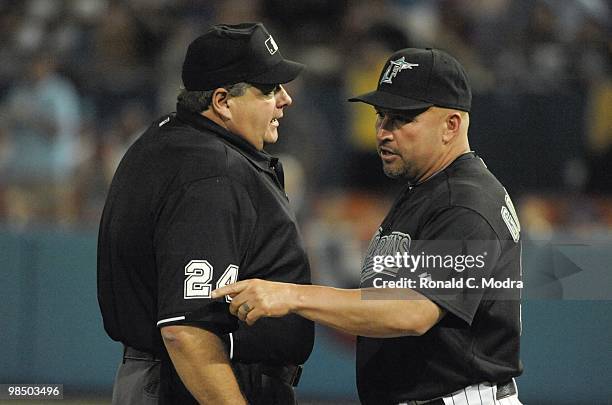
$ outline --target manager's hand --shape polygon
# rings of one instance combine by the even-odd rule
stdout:
[[[217,289],[212,292],[212,298],[215,299],[225,296],[230,296],[232,299],[230,306],[230,312],[235,316],[249,325],[253,325],[256,321],[262,317],[281,317],[290,313],[295,307],[295,303],[297,299],[297,293],[295,290],[296,284],[267,281],[259,279],[250,279],[237,282]]]

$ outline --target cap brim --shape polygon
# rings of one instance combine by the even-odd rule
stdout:
[[[300,63],[284,59],[263,73],[256,76],[247,78],[245,81],[256,84],[282,84],[287,83],[295,79],[306,66]]]
[[[361,102],[385,109],[404,110],[414,110],[421,109],[433,106],[433,103],[426,102],[396,95],[389,93],[377,90],[372,92],[364,94],[348,99],[349,102]]]

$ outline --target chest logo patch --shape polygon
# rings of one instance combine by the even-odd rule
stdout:
[[[374,256],[394,256],[398,254],[402,255],[409,252],[411,243],[411,237],[409,234],[400,232],[393,232],[389,235],[381,236],[382,229],[379,228],[370,242],[362,268],[361,275],[361,283],[373,277],[378,274],[383,274],[392,276],[397,274],[399,269],[386,267],[380,271],[374,270]]]

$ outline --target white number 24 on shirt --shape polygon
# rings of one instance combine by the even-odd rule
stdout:
[[[192,260],[185,266],[184,295],[184,299],[195,299],[210,298],[212,290],[211,281],[213,277],[213,266],[206,260]],[[218,288],[234,283],[238,280],[238,266],[230,264],[222,275],[218,280],[215,287]],[[231,298],[226,295],[226,301],[230,302]]]

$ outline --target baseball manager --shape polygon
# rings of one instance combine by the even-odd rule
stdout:
[[[214,289],[243,279],[256,278],[300,284],[310,284],[310,268],[285,191],[281,162],[263,151],[264,144],[277,141],[279,121],[292,100],[282,84],[295,79],[304,66],[283,58],[275,40],[260,22],[235,25],[215,25],[189,45],[181,74],[185,89],[178,95],[177,112],[157,119],[127,151],[113,178],[100,224],[98,251],[98,297],[106,331],[111,338],[124,344],[124,355],[115,380],[113,404],[247,404],[294,404],[294,390],[302,365],[314,346],[314,323],[293,314],[248,327],[229,314],[227,300],[213,301],[210,294]]]
[[[452,57],[438,49],[409,49],[397,51],[386,62],[375,91],[350,99],[373,105],[377,114],[376,134],[379,153],[385,175],[404,182],[405,186],[372,239],[362,267],[361,288],[352,290],[248,280],[220,288],[212,296],[232,295],[231,312],[252,325],[260,318],[293,313],[358,336],[357,345],[357,385],[360,399],[365,404],[427,404],[431,405],[520,404],[514,378],[523,372],[519,358],[521,261],[520,226],[511,200],[504,188],[469,146],[468,133],[471,92],[464,68]]]

